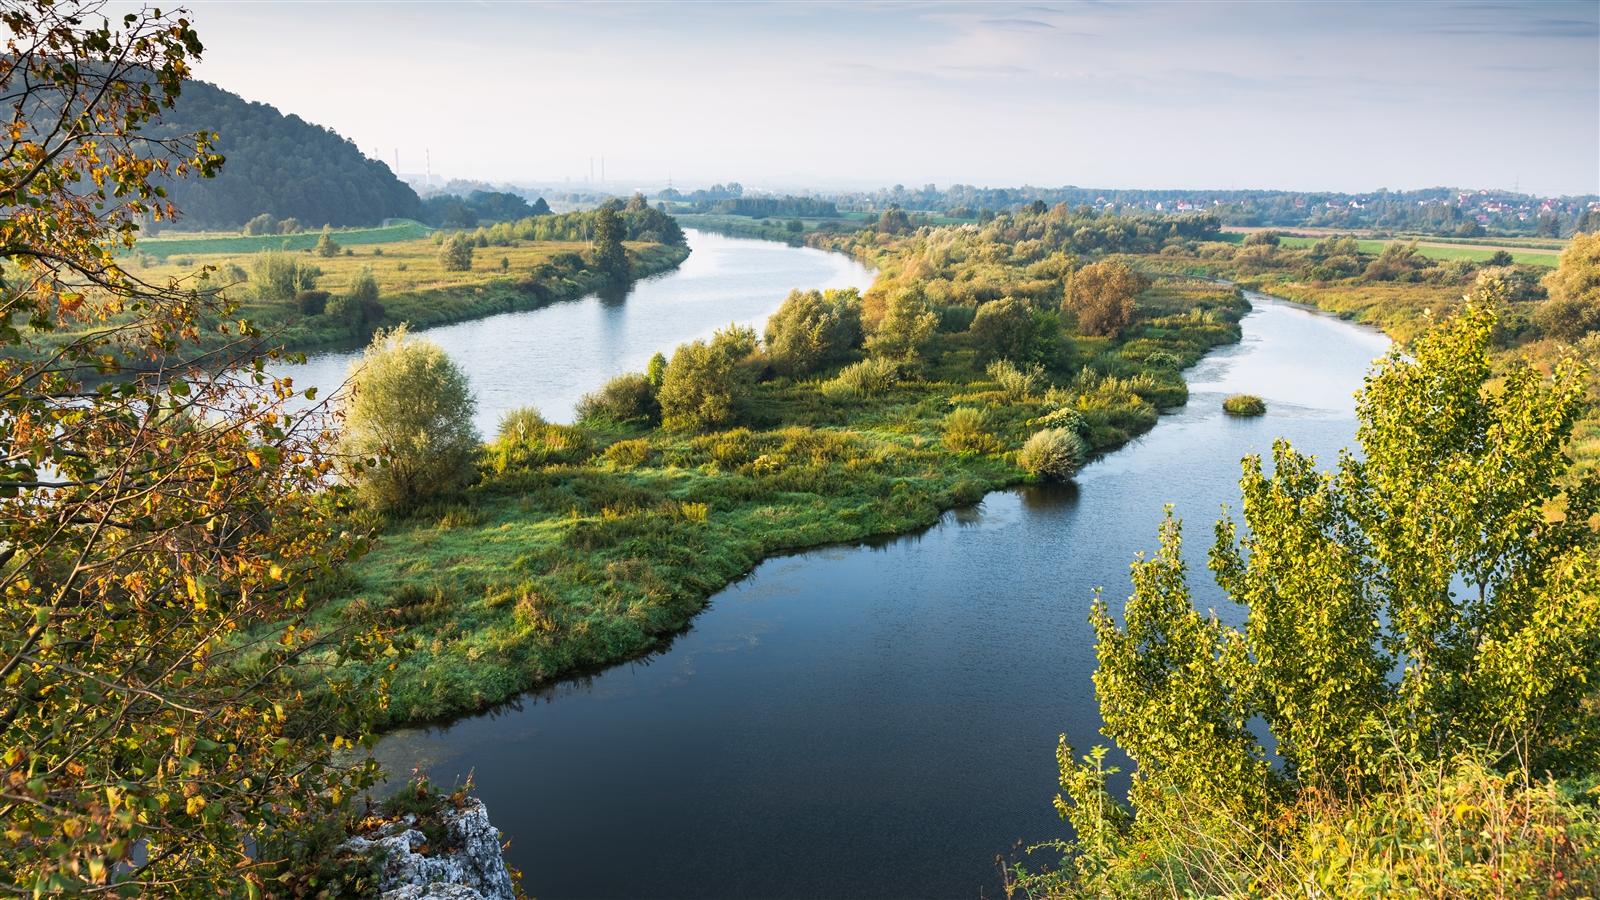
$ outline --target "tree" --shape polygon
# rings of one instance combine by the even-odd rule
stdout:
[[[339,245],[333,240],[329,226],[324,227],[315,246],[316,254],[323,257],[332,257],[338,255],[341,249]]]
[[[245,223],[243,230],[246,235],[258,235],[279,233],[279,226],[277,220],[271,215],[267,213],[261,213],[252,218]]]
[[[1550,298],[1535,311],[1534,321],[1546,335],[1575,343],[1591,332],[1600,331],[1600,231],[1575,235],[1568,247],[1561,254],[1558,267],[1543,280]]]
[[[892,205],[881,213],[876,226],[878,232],[888,234],[901,234],[912,230],[912,226],[909,218],[905,211],[896,205]]]
[[[594,220],[594,242],[596,267],[616,282],[626,281],[630,274],[630,264],[623,244],[624,226],[615,201],[609,201],[597,208]]]
[[[791,291],[779,309],[767,322],[765,340],[768,357],[778,371],[791,375],[808,373],[846,360],[862,339],[859,293],[853,289],[825,291]]]
[[[915,283],[910,286],[896,290],[887,299],[882,316],[873,332],[867,339],[866,348],[872,355],[900,362],[916,361],[932,337],[938,322],[938,315],[931,310],[920,284]]]
[[[1385,789],[1411,766],[1446,768],[1459,758],[1486,758],[1558,775],[1588,772],[1600,747],[1600,719],[1589,700],[1600,671],[1600,541],[1590,523],[1600,511],[1600,477],[1572,474],[1566,446],[1585,405],[1583,368],[1575,359],[1561,362],[1550,379],[1526,366],[1497,378],[1490,361],[1495,318],[1490,296],[1381,362],[1359,398],[1359,454],[1345,453],[1330,474],[1280,440],[1269,473],[1257,456],[1243,463],[1243,522],[1219,521],[1209,563],[1219,586],[1246,611],[1240,630],[1198,613],[1190,599],[1177,521],[1168,515],[1157,556],[1134,563],[1134,588],[1120,628],[1098,598],[1092,611],[1100,667],[1094,678],[1105,730],[1135,761],[1130,816],[1108,804],[1098,763],[1076,764],[1063,747],[1062,782],[1071,797],[1064,810],[1081,834],[1104,838],[1099,851],[1080,845],[1080,871],[1102,871],[1128,842],[1162,839],[1175,820],[1236,832],[1290,816],[1300,801],[1328,795],[1354,799]],[[1284,765],[1276,771],[1248,724],[1257,717],[1269,728]]]
[[[330,466],[316,412],[290,413],[288,380],[265,378],[255,366],[209,368],[249,352],[254,340],[222,292],[185,289],[183,282],[148,284],[120,267],[116,251],[131,247],[140,221],[169,221],[179,213],[156,182],[217,173],[222,162],[210,133],[178,134],[149,127],[186,88],[201,43],[187,20],[147,8],[101,20],[98,5],[11,2],[0,15],[11,48],[0,62],[8,113],[8,151],[0,161],[0,323],[0,422],[6,450],[0,473],[0,829],[0,878],[7,893],[223,896],[261,891],[268,880],[288,892],[300,889],[292,865],[331,851],[317,839],[329,817],[342,816],[373,776],[370,763],[335,763],[323,734],[359,734],[363,704],[312,710],[284,672],[305,654],[379,651],[382,643],[358,622],[330,628],[308,621],[304,586],[361,547],[360,535],[339,536],[329,517],[340,497],[321,495]],[[202,327],[233,336],[223,353],[203,354],[193,344]],[[330,683],[330,691],[351,698],[383,693],[382,683]],[[241,640],[247,628],[273,624],[271,640]],[[124,373],[123,359],[141,360],[160,371]]]
[[[756,336],[753,329],[734,326],[716,332],[710,342],[695,341],[680,345],[667,365],[657,398],[660,405],[663,427],[675,430],[700,431],[728,424],[734,420],[751,387],[751,375],[740,366],[756,349]]]
[[[458,232],[452,235],[441,244],[440,257],[441,265],[445,271],[466,271],[471,269],[474,250],[473,242],[466,234]]]
[[[1037,328],[1032,313],[1025,302],[1009,297],[980,304],[967,331],[982,361],[1002,359],[1022,362],[1031,360],[1035,357]]]
[[[362,359],[352,365],[349,380],[351,391],[344,405],[345,422],[340,442],[345,480],[355,485],[368,504],[380,510],[404,512],[428,501],[453,494],[471,482],[479,439],[472,420],[476,405],[467,378],[443,350],[431,341],[410,336],[404,326],[375,334]]]
[[[1105,260],[1084,267],[1071,275],[1066,282],[1064,307],[1066,311],[1076,315],[1079,331],[1089,335],[1114,336],[1130,323],[1135,307],[1134,298],[1149,286],[1148,280],[1123,262],[1116,260]]]

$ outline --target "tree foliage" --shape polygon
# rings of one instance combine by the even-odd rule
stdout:
[[[597,268],[615,281],[626,281],[631,273],[631,268],[623,242],[626,231],[618,206],[615,202],[608,202],[597,209],[594,216],[594,251]]]
[[[866,342],[866,348],[872,355],[902,363],[916,361],[927,346],[937,327],[938,315],[932,310],[920,285],[913,284],[893,291],[887,299],[882,316]]]
[[[1575,343],[1591,332],[1600,331],[1600,230],[1592,233],[1576,235],[1561,255],[1558,267],[1543,279],[1550,298],[1536,310],[1534,317],[1543,332],[1557,338]]]
[[[699,431],[728,424],[736,418],[740,406],[750,392],[752,377],[742,364],[756,349],[756,336],[753,329],[730,326],[717,332],[710,341],[694,341],[681,345],[674,353],[666,368],[658,396],[664,428],[678,430]]]
[[[392,217],[416,218],[421,210],[418,197],[385,163],[366,157],[353,142],[329,129],[281,112],[269,104],[249,101],[206,82],[186,80],[173,107],[165,111],[150,133],[163,136],[175,136],[204,129],[218,133],[215,149],[229,161],[216,178],[203,181],[163,179],[159,182],[192,225],[211,228],[234,228],[265,212],[277,219],[294,218],[311,225],[370,226]]]
[[[1148,280],[1120,260],[1105,260],[1082,267],[1067,279],[1064,305],[1066,310],[1076,315],[1079,329],[1084,334],[1107,336],[1119,334],[1131,321],[1134,310],[1134,298],[1149,286]]]
[[[404,326],[375,334],[363,357],[352,365],[340,444],[345,475],[372,507],[387,511],[404,511],[459,491],[471,481],[479,438],[472,420],[476,405],[465,375],[436,343],[410,336]]]
[[[1026,304],[1014,298],[1007,297],[987,302],[978,307],[968,331],[981,359],[986,361],[1001,359],[1023,362],[1034,360],[1039,342],[1038,331],[1032,312]]]
[[[1593,524],[1600,509],[1600,480],[1568,477],[1566,442],[1584,406],[1583,372],[1575,360],[1560,363],[1551,379],[1526,366],[1512,371],[1491,389],[1490,347],[1496,319],[1488,302],[1470,304],[1456,317],[1380,363],[1359,399],[1359,454],[1345,453],[1331,474],[1280,440],[1269,472],[1257,456],[1244,461],[1242,523],[1219,521],[1209,563],[1219,585],[1247,613],[1243,628],[1229,627],[1193,607],[1177,523],[1169,514],[1156,556],[1134,563],[1134,588],[1120,628],[1098,598],[1093,613],[1100,667],[1094,679],[1107,734],[1135,761],[1129,811],[1113,810],[1098,755],[1078,763],[1062,748],[1063,811],[1085,842],[1077,846],[1079,874],[1106,891],[1105,872],[1140,868],[1118,848],[1159,839],[1176,820],[1215,834],[1266,833],[1305,796],[1369,796],[1394,788],[1397,770],[1486,757],[1496,765],[1559,775],[1591,772],[1600,758],[1600,722],[1589,699],[1600,672],[1600,553]],[[1283,765],[1276,770],[1249,724],[1258,717],[1269,727]]]
[[[218,365],[246,351],[254,336],[232,320],[224,292],[194,290],[192,280],[150,285],[118,266],[114,251],[130,245],[140,222],[170,220],[178,211],[157,189],[187,175],[211,176],[221,163],[211,136],[147,128],[171,109],[202,46],[187,19],[146,9],[103,21],[95,5],[22,1],[0,12],[10,43],[0,73],[12,118],[0,171],[0,311],[0,432],[4,435],[0,498],[0,882],[7,894],[229,895],[298,889],[292,868],[320,850],[318,835],[371,779],[371,764],[335,765],[323,734],[351,735],[367,702],[307,708],[285,671],[307,654],[357,655],[382,643],[307,623],[304,584],[361,547],[358,535],[339,537],[329,518],[338,497],[316,498],[330,470],[315,413],[290,413],[291,384],[265,376],[258,364]],[[237,338],[224,354],[187,356],[202,326]],[[326,677],[332,696],[382,696],[382,686]],[[266,640],[243,637],[266,621],[280,625]],[[124,374],[116,360],[137,360],[152,371]],[[44,350],[38,335],[58,338]]]
[[[446,271],[466,271],[471,269],[474,251],[473,240],[466,233],[455,233],[446,238],[440,245],[439,257],[442,268]]]
[[[792,291],[766,324],[765,343],[767,354],[775,369],[789,375],[805,374],[845,361],[862,342],[860,295],[855,289]]]

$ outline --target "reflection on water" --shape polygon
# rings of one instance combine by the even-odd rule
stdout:
[[[1083,750],[1102,740],[1092,692],[1093,636],[1086,618],[1095,587],[1104,586],[1116,609],[1128,591],[1128,562],[1152,546],[1165,503],[1189,522],[1187,550],[1197,602],[1236,622],[1240,615],[1205,578],[1209,527],[1224,502],[1236,502],[1240,457],[1266,451],[1279,434],[1327,461],[1354,436],[1353,393],[1387,341],[1368,330],[1258,297],[1240,345],[1219,350],[1191,371],[1191,401],[1134,444],[1088,466],[1075,485],[998,492],[917,535],[772,559],[726,590],[662,653],[442,728],[401,732],[380,743],[379,754],[396,771],[424,761],[445,781],[472,772],[494,820],[512,841],[508,859],[526,873],[526,889],[539,897],[844,897],[999,895],[995,855],[1063,833],[1051,803],[1057,791],[1053,754],[1058,733]],[[1220,412],[1222,397],[1242,390],[1265,397],[1268,415],[1241,421]]]
[[[869,269],[843,255],[767,242],[730,238],[691,230],[686,232],[693,252],[678,269],[635,283],[630,289],[599,294],[534,310],[506,313],[426,330],[427,337],[441,345],[466,372],[478,402],[476,421],[480,434],[492,436],[503,413],[512,408],[533,404],[551,421],[570,421],[579,398],[619,373],[643,370],[654,352],[670,353],[679,343],[709,336],[713,330],[733,323],[760,327],[792,288],[868,287],[874,275]],[[312,354],[304,365],[284,368],[299,389],[316,386],[324,398],[343,383],[359,351]]]

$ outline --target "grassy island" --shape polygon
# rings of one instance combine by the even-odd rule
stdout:
[[[1266,414],[1266,404],[1260,397],[1246,394],[1236,394],[1226,398],[1223,403],[1223,409],[1227,414],[1237,417],[1256,417]]]
[[[769,325],[765,343],[731,329],[710,344],[687,344],[651,374],[624,376],[586,400],[576,426],[553,425],[525,412],[479,454],[475,484],[459,495],[355,522],[378,532],[372,553],[316,589],[322,628],[374,620],[395,627],[411,650],[391,673],[385,718],[392,725],[438,719],[482,708],[553,679],[637,655],[686,625],[710,595],[773,553],[924,528],[948,508],[977,501],[985,492],[1033,478],[1069,477],[1084,456],[1116,448],[1154,425],[1159,411],[1187,401],[1182,371],[1212,347],[1236,341],[1247,304],[1235,289],[1184,276],[1139,274],[1137,260],[1099,253],[1081,257],[1067,248],[1075,232],[1098,225],[1120,238],[1123,225],[1054,211],[1003,217],[985,228],[939,228],[896,234],[869,231],[828,237],[828,248],[856,254],[880,267],[881,277],[869,292],[796,293]],[[694,377],[724,359],[720,404]],[[838,339],[825,348],[813,345],[819,322],[834,323]],[[324,659],[307,668],[308,690],[322,683]],[[359,664],[333,668],[356,677]]]

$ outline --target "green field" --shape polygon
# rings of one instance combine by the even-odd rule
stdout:
[[[133,251],[165,259],[173,256],[207,254],[248,254],[266,250],[308,250],[314,247],[320,237],[320,231],[304,231],[288,235],[201,234],[185,237],[155,238],[140,240]],[[420,239],[429,235],[433,229],[418,222],[406,221],[390,226],[373,228],[336,230],[332,232],[334,240],[341,246],[381,244]]]
[[[1467,260],[1479,262],[1488,260],[1496,251],[1492,249],[1465,245],[1457,246],[1440,246],[1418,242],[1417,253],[1429,258],[1444,260]],[[1553,267],[1557,265],[1560,251],[1517,248],[1508,248],[1514,260],[1519,264]],[[1357,240],[1358,246],[1363,253],[1380,254],[1385,246],[1396,241],[1382,240]],[[1284,236],[1279,239],[1283,246],[1296,247],[1310,247],[1320,239],[1311,237]]]

